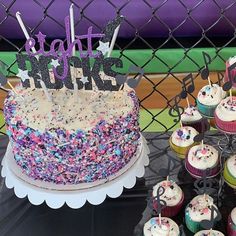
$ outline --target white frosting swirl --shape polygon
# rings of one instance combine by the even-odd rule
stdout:
[[[218,152],[213,146],[205,144],[204,143],[203,148],[201,144],[199,145],[194,146],[189,150],[188,157],[187,156],[189,164],[197,169],[204,170],[208,168],[211,168],[217,164],[218,160],[219,157]]]
[[[193,122],[198,121],[202,119],[202,117],[197,108],[198,107],[192,106],[185,108],[184,112],[181,116],[181,121],[184,122]]]
[[[236,207],[232,210],[231,214],[231,218],[234,224],[236,225]]]
[[[224,234],[218,231],[214,230],[204,230],[200,231],[193,236],[224,236]]]
[[[179,236],[180,234],[179,228],[177,224],[172,220],[169,218],[165,217],[161,217],[161,225],[158,217],[153,217],[155,218],[151,218],[148,222],[145,223],[143,231],[144,235],[145,236]]]
[[[229,159],[228,159],[226,163],[227,163],[227,167],[231,175],[236,178],[236,155],[231,156]]]
[[[226,98],[222,100],[215,110],[217,117],[223,121],[236,121],[236,98],[234,95],[231,102],[231,98],[229,97]]]
[[[208,85],[204,86],[199,92],[197,98],[200,103],[204,105],[207,105],[211,106],[218,105],[221,101],[226,95],[226,93],[220,86],[216,84],[212,84],[212,86]]]
[[[157,191],[160,186],[161,186],[165,189],[164,194],[160,196],[160,199],[165,201],[168,207],[169,206],[174,206],[178,204],[181,200],[183,195],[183,193],[181,189],[175,182],[171,181],[170,181],[165,180],[161,182],[156,184],[153,188],[153,196],[156,197],[157,195]]]
[[[186,209],[186,214],[189,214],[189,217],[194,221],[199,222],[203,220],[210,220],[211,218],[211,209],[210,211],[209,207],[214,206],[216,209],[217,207],[217,206],[213,204],[213,198],[208,195],[199,195],[195,197],[194,197]],[[216,214],[218,213],[214,212],[214,218],[218,215]]]
[[[176,146],[183,147],[187,147],[193,144],[194,142],[194,137],[199,133],[193,128],[188,126],[184,126],[179,128],[172,133],[171,139],[172,143],[176,145]]]

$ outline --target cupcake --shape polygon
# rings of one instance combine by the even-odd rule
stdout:
[[[211,206],[214,206],[217,210],[217,208],[213,203],[213,198],[206,194],[203,195],[199,195],[192,199],[192,200],[187,206],[185,212],[185,219],[186,225],[189,230],[194,233],[196,233],[201,230],[203,230],[200,223],[201,223],[202,220],[211,220]],[[218,214],[214,212],[214,219],[216,219],[217,215]]]
[[[228,236],[236,236],[236,206],[232,211],[230,215],[229,214],[227,229]]]
[[[208,170],[207,177],[211,177],[215,176],[219,173],[220,169],[219,153],[218,152],[213,146],[206,144],[201,144],[199,145],[193,146],[189,151],[185,160],[186,160],[185,165],[188,172],[194,177],[200,178],[203,177],[205,171]]]
[[[193,146],[197,144],[194,140],[194,138],[198,133],[195,129],[189,126],[183,126],[174,131],[171,136],[169,142],[172,149],[177,155],[177,156],[181,158],[185,158],[187,151]]]
[[[184,194],[180,187],[174,182],[172,181],[166,180],[156,184],[153,188],[153,198],[154,196],[153,207],[156,211],[157,209],[157,202],[155,199],[155,198],[157,195],[158,188],[161,186],[163,187],[165,191],[164,191],[163,195],[160,196],[160,199],[165,201],[166,202],[166,206],[163,210],[162,208],[161,214],[162,216],[171,217],[177,215],[181,208],[183,204],[184,198]]]
[[[160,223],[159,217],[153,217],[155,218],[151,218],[148,222],[145,223],[143,231],[143,235],[146,236],[180,236],[180,231],[178,226],[172,219],[164,217],[161,217],[161,221]]]
[[[217,106],[226,95],[226,93],[220,86],[216,84],[212,84],[211,86],[209,85],[204,86],[199,92],[196,100],[198,109],[201,114],[208,117],[214,117],[214,112]]]
[[[193,236],[224,236],[224,234],[218,231],[214,230],[204,230],[200,231]]]
[[[236,56],[232,57],[230,57],[226,62],[226,68],[224,78],[224,82],[226,82],[230,81],[229,77],[228,68],[236,62]],[[235,91],[236,93],[236,82],[232,81],[232,88],[233,94],[236,94]],[[231,70],[231,78],[234,78],[236,75],[236,69],[232,69],[234,70]]]
[[[199,112],[197,108],[197,107],[190,105],[190,106],[186,108],[181,116],[181,121],[184,127],[185,126],[190,126],[196,129],[199,133],[206,132],[209,128],[208,120],[207,119],[202,117],[202,116]]]
[[[234,155],[230,157],[225,163],[224,170],[223,174],[225,182],[230,186],[231,186],[231,187],[236,189],[236,155]]]
[[[232,100],[231,97],[226,97],[228,98],[223,99],[217,107],[215,111],[215,118],[216,126],[220,129],[226,132],[232,133],[236,133],[236,96],[232,96]]]

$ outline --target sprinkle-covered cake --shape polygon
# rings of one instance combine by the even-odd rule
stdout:
[[[193,146],[189,151],[186,159],[186,168],[190,174],[194,176],[195,177],[201,177],[204,175],[204,171],[208,169],[208,173],[209,172],[207,176],[210,177],[214,176],[219,173],[220,169],[219,155],[217,150],[212,146],[207,144],[201,144],[199,145]]]
[[[90,187],[107,182],[112,179],[125,172],[137,160],[136,151],[141,148],[140,141],[140,131],[138,121],[139,107],[137,98],[133,89],[127,86],[122,90],[115,92],[95,90],[86,91],[82,90],[78,90],[78,96],[74,96],[73,90],[66,89],[60,90],[49,90],[54,102],[48,102],[42,89],[23,88],[19,84],[16,88],[17,96],[11,91],[5,101],[4,112],[7,130],[14,155],[14,160],[11,160],[11,167],[15,173],[26,181],[41,187],[53,189],[77,189]]]
[[[153,188],[153,194],[152,194],[154,198],[157,196],[157,191],[160,186],[164,188],[164,192],[163,195],[160,196],[160,199],[165,201],[166,203],[166,207],[163,209],[162,209],[161,213],[163,216],[172,217],[178,214],[183,204],[184,200],[184,194],[182,190],[175,182],[168,180],[164,180],[164,181],[157,183]],[[153,208],[156,209],[157,209],[157,202],[158,201],[154,200],[154,204]]]
[[[143,231],[144,236],[179,236],[180,234],[179,228],[177,224],[171,219],[166,217],[161,217],[161,221],[158,216],[153,218],[152,217],[149,221],[145,223]]]
[[[230,97],[228,97],[221,101],[221,102],[217,107],[215,111],[215,120],[217,127],[218,127],[222,130],[227,132],[231,132],[235,133],[236,131],[236,97],[234,96]]]

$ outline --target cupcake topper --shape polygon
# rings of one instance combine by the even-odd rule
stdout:
[[[148,199],[148,207],[153,211],[153,215],[156,215],[160,216],[161,212],[166,206],[166,202],[163,200],[159,198],[163,195],[165,191],[164,187],[160,186],[159,187],[157,190],[156,195],[155,197],[152,197]],[[155,205],[155,209],[154,210],[153,205]]]
[[[168,102],[168,106],[169,104],[170,108],[168,112],[170,116],[175,118],[174,121],[176,123],[180,122],[181,118],[182,113],[183,115],[184,109],[184,108],[179,105],[179,103],[181,100],[181,95],[179,94],[173,98],[169,101]],[[172,104],[173,102],[173,106]]]
[[[203,52],[202,52],[205,64],[205,68],[203,70],[202,68],[201,75],[202,79],[204,80],[208,80],[209,85],[211,86],[211,82],[209,76],[209,70],[208,66],[211,62],[211,58],[207,53]]]
[[[198,179],[194,182],[195,192],[200,195],[203,194],[205,194],[212,195],[216,193],[216,189],[215,189],[212,187],[213,183],[212,179],[207,178],[207,177],[209,174],[210,169],[209,168],[205,170],[204,169],[203,176],[203,177]]]
[[[227,66],[228,77],[229,81],[225,82],[223,86],[223,90],[226,91],[231,90],[233,83],[235,83],[236,81],[236,76],[232,77],[232,69],[233,71],[236,67],[236,62],[234,63],[228,67]]]
[[[183,80],[182,87],[181,98],[185,99],[186,97],[187,99],[187,94],[190,93],[190,94],[194,92],[195,88],[193,77],[191,73],[187,75]]]
[[[203,220],[200,222],[200,226],[204,229],[209,230],[213,228],[216,221],[220,221],[221,219],[221,215],[218,209],[213,205],[212,204],[209,208],[211,211],[211,215],[210,220]],[[215,214],[216,212],[216,216],[215,218]]]
[[[221,72],[217,72],[217,76],[218,84],[220,87],[224,78],[224,76]]]

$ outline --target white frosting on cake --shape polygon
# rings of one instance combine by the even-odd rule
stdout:
[[[17,117],[24,121],[25,125],[37,130],[44,131],[46,129],[57,128],[59,127],[68,130],[75,130],[79,127],[83,130],[89,130],[96,125],[99,121],[104,120],[108,122],[120,117],[126,116],[132,109],[131,109],[134,105],[131,97],[127,96],[127,92],[132,90],[125,89],[115,92],[94,90],[92,91],[78,90],[78,96],[74,96],[74,90],[69,90],[64,88],[60,90],[48,90],[52,96],[54,102],[48,101],[42,89],[33,90],[32,88],[25,89],[19,85],[15,90],[26,99],[22,100],[18,95],[15,99],[17,102],[17,116],[12,118],[11,123],[17,123]],[[11,99],[13,99],[12,95]]]
[[[186,147],[192,145],[194,142],[194,137],[199,133],[193,128],[188,126],[184,126],[179,128],[172,133],[171,139],[172,143],[176,145],[177,146],[182,147]]]
[[[228,159],[226,163],[227,163],[227,167],[231,175],[233,175],[236,179],[236,155],[231,156],[229,159]]]
[[[223,121],[236,121],[236,98],[234,95],[231,102],[231,98],[229,97],[226,98],[222,100],[215,110],[217,117]]]
[[[212,84],[212,86],[208,85],[204,86],[199,92],[197,98],[200,103],[204,105],[214,106],[215,105],[219,104],[224,97],[226,96],[226,92],[224,91],[223,90],[220,86],[216,84]]]
[[[231,218],[234,224],[236,225],[236,206],[231,212]]]
[[[143,230],[144,236],[179,236],[180,234],[179,228],[177,224],[172,220],[169,218],[165,217],[161,217],[161,225],[158,217],[155,217],[146,222]]]
[[[165,201],[168,207],[169,206],[174,206],[178,204],[181,200],[183,195],[183,193],[181,189],[177,184],[172,181],[168,181],[166,180],[156,184],[153,188],[153,196],[156,197],[157,195],[157,191],[160,186],[162,186],[165,190],[164,194],[160,196],[160,199]]]
[[[224,236],[224,234],[218,231],[214,230],[204,230],[200,231],[193,236]]]
[[[217,164],[218,160],[219,157],[218,152],[213,146],[206,144],[205,143],[202,147],[201,143],[200,145],[193,146],[189,151],[188,156],[188,161],[190,164],[192,166],[198,169],[205,170],[205,169],[214,167]]]
[[[191,106],[186,108],[185,108],[184,112],[181,116],[181,121],[184,122],[193,122],[198,121],[202,119],[202,117],[197,108],[198,107]]]
[[[208,208],[212,206],[212,205],[216,208],[217,208],[216,205],[213,204],[213,198],[208,195],[199,195],[195,197],[194,197],[186,209],[186,214],[189,214],[189,217],[194,221],[199,222],[203,220],[210,220],[211,218],[211,210]],[[215,213],[214,211],[214,217],[218,216],[217,215],[216,211]]]

